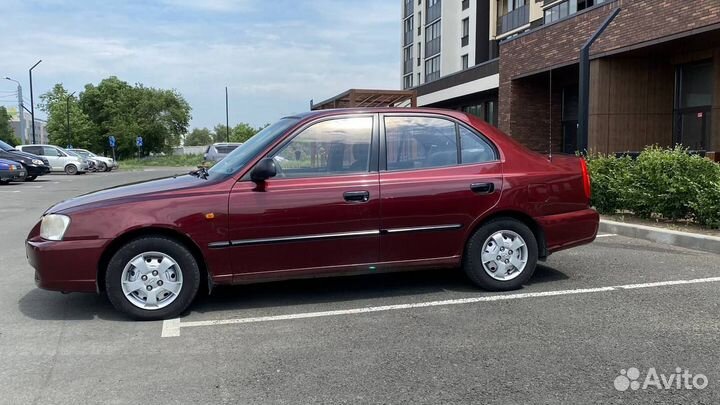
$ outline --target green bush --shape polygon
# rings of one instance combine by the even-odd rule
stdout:
[[[631,168],[634,162],[630,157],[617,158],[611,155],[603,155],[597,154],[587,158],[588,169],[591,175],[592,193],[592,199],[591,203],[600,213],[607,214],[612,214],[622,209],[627,205],[624,199],[627,194],[627,188],[630,183]]]
[[[686,149],[681,147],[665,148],[650,145],[634,161],[628,157],[618,158],[600,155],[590,156],[587,159],[593,185],[593,194],[592,203],[600,213],[612,214],[618,211],[629,211],[642,218],[658,217],[671,220],[693,220],[703,225],[715,227],[720,226],[720,165],[696,155],[690,155]]]

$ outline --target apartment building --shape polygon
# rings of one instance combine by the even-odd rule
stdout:
[[[641,150],[647,144],[671,145],[679,143],[698,151],[720,151],[720,0],[402,0],[402,88],[416,90],[418,105],[456,109],[472,113],[495,125],[535,150],[573,153],[578,149],[610,153]],[[586,44],[588,59],[581,58],[581,52]]]

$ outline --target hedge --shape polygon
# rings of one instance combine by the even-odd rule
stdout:
[[[642,218],[659,218],[671,220],[690,220],[704,226],[716,228],[720,227],[720,165],[697,155],[690,154],[684,147],[664,148],[649,146],[635,160],[627,156],[617,157],[611,155],[591,154],[586,157],[592,181],[592,204],[602,214],[614,214],[619,211],[630,212]]]

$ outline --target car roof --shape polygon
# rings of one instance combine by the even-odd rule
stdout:
[[[467,114],[461,111],[438,108],[418,107],[374,107],[370,108],[344,108],[317,110],[305,112],[284,117],[285,118],[303,119],[334,115],[347,115],[365,113],[393,113],[416,114],[433,114],[450,116],[461,119],[467,119]]]

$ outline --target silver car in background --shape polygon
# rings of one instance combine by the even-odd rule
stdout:
[[[107,157],[99,156],[85,149],[72,148],[74,149],[67,149],[89,160],[95,161],[97,171],[101,171],[108,172],[114,169],[118,168],[118,164],[114,159]]]
[[[35,144],[33,145],[21,145],[15,146],[18,150],[40,156],[47,159],[50,165],[52,171],[63,171],[67,174],[71,175],[78,174],[85,174],[88,170],[88,162],[84,159],[68,152],[64,149],[60,147],[52,145]]]
[[[204,155],[204,160],[206,161],[219,162],[239,146],[243,143],[215,143],[208,146]]]

